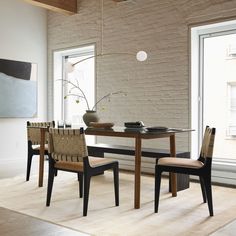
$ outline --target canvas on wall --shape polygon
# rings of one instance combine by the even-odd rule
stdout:
[[[16,61],[12,60],[0,59],[0,117],[20,117],[36,117],[37,113],[37,66],[35,63]]]

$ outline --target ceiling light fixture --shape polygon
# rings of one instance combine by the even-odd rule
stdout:
[[[136,60],[140,62],[147,60],[147,54],[145,51],[141,50],[136,53],[122,52],[117,52],[103,53],[103,48],[104,30],[104,23],[103,25],[104,19],[104,0],[101,0],[101,34],[100,49],[101,53],[96,55],[90,56],[74,63],[67,62],[66,67],[67,72],[70,73],[74,70],[74,66],[77,64],[90,59],[93,58],[104,56],[121,55],[128,55],[136,57]]]

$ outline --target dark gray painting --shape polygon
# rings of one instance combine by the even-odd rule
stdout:
[[[37,114],[37,80],[36,82],[37,74],[37,66],[33,63],[16,61],[12,60],[0,59],[0,117],[35,117]]]

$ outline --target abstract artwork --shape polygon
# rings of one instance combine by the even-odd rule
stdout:
[[[20,117],[36,117],[37,113],[37,66],[35,63],[16,61],[12,60],[0,59],[0,117]]]

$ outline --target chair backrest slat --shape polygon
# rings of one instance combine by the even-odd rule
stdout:
[[[211,128],[208,126],[206,126],[206,127],[203,139],[202,144],[200,155],[198,159],[199,160],[203,162],[205,162],[206,158],[212,158],[213,152],[214,143],[215,135],[215,128]]]
[[[50,128],[49,131],[49,153],[51,153],[52,158],[58,161],[78,162],[83,160],[84,157],[88,156],[88,154],[84,131],[83,133],[81,129],[60,129]]]

